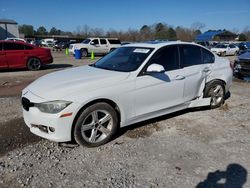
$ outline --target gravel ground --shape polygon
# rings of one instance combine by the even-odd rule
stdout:
[[[248,179],[248,170],[250,170],[250,140],[249,136],[250,130],[250,83],[238,80],[234,80],[231,90],[231,96],[222,107],[212,110],[200,109],[183,111],[161,117],[134,125],[121,130],[117,138],[105,145],[97,148],[90,148],[80,147],[72,143],[55,143],[40,138],[30,133],[23,121],[20,104],[20,90],[37,77],[49,72],[68,67],[91,63],[88,59],[76,61],[71,57],[66,57],[62,54],[54,53],[55,65],[44,70],[36,72],[20,71],[0,72],[0,84],[4,83],[0,88],[0,141],[0,187],[131,187],[178,187],[186,188],[195,187],[199,188],[224,186],[225,187],[250,187]]]

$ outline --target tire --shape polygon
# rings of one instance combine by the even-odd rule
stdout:
[[[81,49],[82,57],[87,57],[88,55],[88,53],[86,49]]]
[[[28,59],[27,66],[28,70],[35,71],[40,69],[42,65],[40,59],[39,59],[35,57],[32,57]]]
[[[109,52],[110,53],[115,50],[115,48],[111,48]]]
[[[206,98],[211,97],[210,108],[212,109],[220,107],[223,103],[224,105],[225,92],[225,88],[224,83],[218,80],[214,80],[216,81],[209,82],[206,86],[204,92],[204,98]]]
[[[221,55],[221,56],[225,57],[226,56],[226,52],[222,52]]]
[[[106,103],[97,103],[90,106],[83,111],[78,118],[75,125],[74,130],[74,136],[75,140],[79,145],[83,146],[92,147],[96,147],[104,144],[111,140],[116,133],[118,129],[118,117],[116,112],[115,109],[108,104]]]

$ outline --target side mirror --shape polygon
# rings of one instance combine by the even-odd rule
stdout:
[[[158,64],[152,64],[149,66],[148,67],[146,71],[148,73],[161,73],[165,72],[165,70],[163,66]]]
[[[90,42],[90,45],[95,45],[95,43],[94,42]]]

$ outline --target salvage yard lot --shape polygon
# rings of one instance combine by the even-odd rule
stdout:
[[[250,187],[248,176],[250,168],[250,151],[249,147],[250,141],[250,83],[235,79],[231,89],[231,96],[222,107],[213,110],[201,109],[187,110],[157,118],[122,129],[116,139],[105,145],[97,148],[90,148],[80,147],[71,143],[58,144],[40,138],[30,133],[23,121],[20,100],[20,93],[22,88],[35,79],[49,72],[81,65],[93,62],[88,58],[75,61],[72,56],[67,56],[62,53],[53,53],[54,63],[41,71],[35,72],[20,70],[0,72],[0,141],[0,187],[18,187],[22,186],[35,187],[139,187],[195,187],[201,182],[215,185],[219,181],[228,185],[238,185],[246,187]],[[234,174],[226,168],[234,166]],[[232,61],[235,57],[229,57]],[[206,179],[210,172],[210,178]]]

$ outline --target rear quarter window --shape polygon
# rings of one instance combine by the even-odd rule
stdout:
[[[121,44],[120,40],[112,39],[108,39],[109,43],[112,44]]]
[[[181,58],[181,67],[186,67],[196,65],[203,64],[202,58],[201,47],[193,45],[182,45],[180,46]]]
[[[24,50],[24,45],[15,43],[4,43],[4,47],[3,45],[4,50]]]
[[[34,47],[26,45],[24,46],[26,50],[30,50],[34,49]]]
[[[202,51],[203,63],[206,64],[210,63],[214,63],[215,59],[214,55],[209,51],[205,49],[202,49]]]

